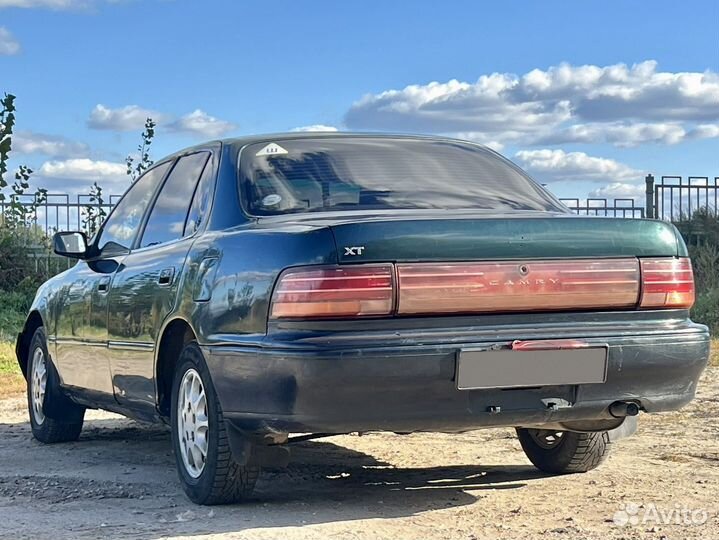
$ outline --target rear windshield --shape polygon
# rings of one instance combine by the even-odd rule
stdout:
[[[387,209],[468,209],[566,211],[559,202],[518,168],[486,148],[454,141],[388,138],[329,138],[280,140],[249,145],[241,153],[240,174],[245,203],[250,214],[258,216],[323,211]]]

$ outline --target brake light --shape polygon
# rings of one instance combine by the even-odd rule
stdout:
[[[325,268],[300,268],[286,270],[281,276],[272,298],[271,317],[276,318],[301,318],[369,316],[388,315],[392,313],[394,292],[393,279],[393,269],[391,264]]]
[[[693,306],[695,299],[695,293],[693,273],[690,258],[658,258],[654,259],[641,259],[642,293],[640,304],[640,308],[689,308]]]
[[[516,340],[511,343],[510,348],[513,350],[524,351],[547,350],[572,349],[578,349],[589,348],[590,345],[587,341],[575,339],[556,339],[554,340]]]

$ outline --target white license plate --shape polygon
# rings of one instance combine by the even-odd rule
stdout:
[[[601,383],[606,382],[607,362],[607,346],[574,349],[528,350],[480,350],[464,349],[458,353],[456,377],[457,388],[461,390],[528,387]]]

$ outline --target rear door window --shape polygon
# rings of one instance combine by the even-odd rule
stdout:
[[[201,152],[181,157],[170,173],[162,188],[152,209],[141,240],[140,247],[147,247],[182,238],[185,233],[185,226],[191,201],[200,177],[208,161],[209,152]]]
[[[189,236],[199,229],[206,218],[209,211],[214,183],[214,176],[215,168],[211,159],[204,168],[201,178],[195,191],[185,227],[185,236]]]

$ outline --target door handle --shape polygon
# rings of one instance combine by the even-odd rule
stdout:
[[[110,281],[111,281],[109,277],[104,277],[99,280],[97,287],[98,291],[104,293],[108,291],[109,289]]]
[[[169,285],[172,283],[175,271],[175,267],[170,267],[162,270],[159,275],[158,282],[161,285]]]

